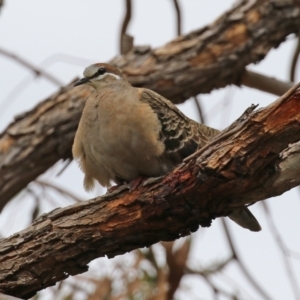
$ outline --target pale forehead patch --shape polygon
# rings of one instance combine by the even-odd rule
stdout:
[[[99,67],[98,67],[95,65],[91,65],[86,68],[85,69],[83,73],[84,77],[92,77],[97,72]]]

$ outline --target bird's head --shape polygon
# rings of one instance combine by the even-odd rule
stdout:
[[[87,84],[97,89],[102,87],[106,84],[115,81],[120,80],[124,80],[124,78],[122,72],[117,68],[111,65],[103,63],[97,63],[92,65],[91,65],[86,68],[83,73],[84,77],[75,83],[74,86],[78,86],[83,84]]]

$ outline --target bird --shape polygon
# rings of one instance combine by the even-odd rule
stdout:
[[[199,123],[187,117],[172,102],[150,89],[133,87],[126,79],[121,70],[112,65],[104,63],[97,63],[89,66],[83,72],[84,77],[75,83],[74,86],[87,85],[93,87],[93,92],[87,100],[76,132],[72,149],[73,156],[85,175],[84,180],[84,186],[87,191],[91,191],[96,181],[105,187],[110,187],[113,182],[117,184],[129,183],[140,177],[156,177],[161,176],[169,172],[186,158],[205,145],[214,137],[219,134],[218,130]],[[229,217],[239,225],[252,231],[260,231],[261,227],[248,208],[245,206],[232,212]]]

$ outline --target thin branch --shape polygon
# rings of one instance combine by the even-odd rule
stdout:
[[[1,12],[4,4],[4,0],[0,0],[0,12]]]
[[[243,74],[241,80],[241,84],[255,89],[279,96],[283,95],[285,92],[293,86],[293,82],[286,82],[255,72],[247,69]]]
[[[93,63],[93,61],[79,57],[62,53],[58,53],[49,56],[40,63],[38,67],[41,71],[42,68],[44,70],[51,65],[60,62],[73,65],[85,66]],[[2,115],[5,110],[6,110],[12,105],[15,103],[15,99],[29,86],[33,79],[31,75],[28,75],[15,85],[13,89],[9,92],[7,96],[5,96],[1,102],[0,107],[0,111]]]
[[[44,71],[36,67],[35,66],[24,59],[2,48],[0,48],[0,54],[10,58],[20,64],[26,68],[31,70],[36,76],[42,76],[47,79],[54,84],[61,88],[63,88],[64,84],[56,78],[47,72]]]
[[[178,37],[180,35],[181,35],[182,30],[181,27],[182,27],[181,24],[182,24],[181,11],[178,1],[179,0],[173,0],[174,7],[176,12],[176,28]]]
[[[294,274],[292,267],[288,258],[289,254],[289,252],[282,239],[279,233],[272,217],[267,203],[266,202],[262,202],[263,207],[265,211],[266,217],[267,215],[267,220],[271,229],[277,244],[277,245],[281,252],[284,265],[291,285],[295,296],[295,299],[300,299],[300,293],[298,285],[298,282]]]
[[[35,203],[34,209],[33,210],[31,214],[31,219],[32,221],[36,219],[39,214],[39,204],[40,198],[34,190],[29,187],[25,187],[27,188],[25,189],[26,193],[30,195],[34,199]]]
[[[295,78],[296,68],[299,58],[300,48],[300,31],[297,36],[297,42],[292,58],[290,70],[290,76],[289,78],[291,82],[295,82]]]
[[[270,300],[272,299],[264,290],[258,283],[250,273],[244,264],[235,247],[231,235],[230,231],[224,219],[222,219],[222,222],[228,243],[234,258],[237,262],[241,270],[245,276],[252,285],[256,290],[263,298],[264,299]]]
[[[198,96],[194,96],[196,97],[193,97],[193,99],[197,109],[200,123],[205,124],[205,119],[203,114],[202,111],[201,105],[199,100],[200,100]]]
[[[126,11],[122,25],[121,29],[120,38],[120,54],[125,54],[130,51],[133,46],[133,38],[127,34],[127,29],[131,19],[132,15],[132,1],[130,0],[125,0],[126,2]]]
[[[233,257],[231,256],[223,262],[217,264],[209,268],[202,270],[197,270],[193,268],[186,268],[186,274],[194,275],[198,275],[202,277],[212,289],[214,293],[215,298],[217,299],[216,295],[221,294],[228,297],[234,299],[238,299],[233,297],[235,297],[235,296],[218,287],[214,283],[212,279],[210,277],[218,272],[222,271],[233,259]],[[241,289],[241,287],[235,285],[234,290]]]
[[[52,183],[50,183],[46,181],[40,179],[36,179],[34,182],[39,185],[46,188],[50,188],[56,191],[62,195],[67,196],[72,199],[76,202],[80,202],[83,201],[83,200],[79,198],[74,194]]]

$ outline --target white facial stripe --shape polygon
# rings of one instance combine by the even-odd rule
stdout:
[[[102,80],[104,77],[109,76],[109,75],[115,77],[118,81],[120,78],[121,77],[115,74],[111,73],[107,72],[109,73],[105,73],[101,75],[100,75],[97,77],[95,78],[98,80]]]

